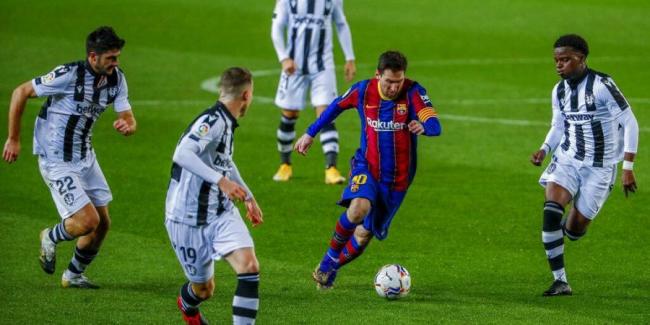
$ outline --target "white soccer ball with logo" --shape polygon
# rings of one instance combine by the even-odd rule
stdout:
[[[374,281],[376,291],[379,296],[391,300],[398,299],[405,296],[409,293],[411,285],[411,280],[409,272],[402,266],[398,264],[389,264],[382,267],[377,274]]]

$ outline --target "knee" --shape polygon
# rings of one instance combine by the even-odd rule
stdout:
[[[585,235],[587,230],[583,229],[579,231],[575,230],[571,230],[564,226],[563,229],[564,234],[568,239],[572,241],[576,241],[580,239]]]
[[[201,284],[193,284],[192,288],[194,293],[198,298],[202,300],[206,300],[212,297],[214,293],[215,283],[214,285],[214,280],[209,280],[211,281]]]
[[[357,242],[360,246],[366,246],[372,238],[372,233],[364,229],[361,231],[357,230],[354,235]],[[361,226],[360,226],[358,227],[363,227]]]
[[[259,263],[255,257],[253,257],[245,261],[245,262],[242,268],[243,272],[241,273],[259,273],[260,270]]]
[[[369,200],[358,201],[354,200],[347,212],[347,215],[350,221],[354,223],[359,223],[367,216],[370,211],[371,206]]]
[[[287,118],[294,119],[299,117],[299,111],[295,110],[282,110],[282,115]]]
[[[100,221],[99,217],[95,214],[96,215],[90,214],[86,214],[85,216],[78,221],[77,222],[78,227],[81,229],[84,234],[87,234],[92,232],[97,228],[100,223]]]

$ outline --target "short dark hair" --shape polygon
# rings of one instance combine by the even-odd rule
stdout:
[[[117,35],[112,27],[108,26],[99,27],[88,35],[86,41],[86,50],[87,54],[94,52],[98,54],[102,54],[110,50],[116,49],[121,50],[124,45],[126,41],[122,39]]]
[[[252,83],[252,74],[248,69],[240,67],[231,67],[224,71],[221,75],[218,85],[221,94],[225,96],[236,96],[242,93],[245,87]]]
[[[579,52],[583,54],[586,58],[589,53],[589,48],[587,43],[585,39],[580,36],[576,34],[567,34],[559,37],[554,44],[554,48],[563,47],[570,47]]]
[[[407,58],[401,53],[397,51],[391,51],[393,50],[384,52],[380,55],[377,70],[381,73],[387,69],[394,71],[406,71],[407,67]]]

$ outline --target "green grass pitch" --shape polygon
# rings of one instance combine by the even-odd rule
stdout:
[[[650,260],[647,256],[650,234],[649,168],[650,96],[648,89],[650,55],[650,1],[517,1],[495,0],[429,1],[347,0],[344,6],[352,31],[360,79],[372,77],[379,52],[389,49],[403,50],[411,62],[406,75],[424,84],[437,107],[443,127],[442,137],[420,140],[418,174],[385,242],[373,241],[363,257],[341,270],[333,292],[317,292],[309,276],[324,251],[340,209],[335,203],[343,187],[323,185],[323,160],[318,143],[306,158],[294,156],[294,180],[285,185],[270,180],[278,164],[274,137],[280,114],[267,99],[274,96],[278,74],[259,75],[254,81],[257,100],[237,131],[235,160],[265,213],[265,225],[252,231],[261,265],[261,308],[257,318],[260,324],[495,323],[650,323]],[[98,257],[87,272],[103,289],[92,291],[60,289],[60,276],[72,254],[72,243],[59,245],[57,273],[47,276],[38,267],[38,232],[60,220],[31,153],[33,122],[43,99],[30,100],[22,122],[22,155],[15,165],[0,164],[0,324],[180,324],[174,298],[185,279],[168,242],[163,223],[165,198],[172,152],[180,134],[195,115],[213,103],[215,95],[201,89],[201,83],[233,65],[245,66],[254,71],[280,70],[269,38],[273,0],[27,1],[0,1],[0,137],[6,140],[7,110],[13,87],[62,63],[84,58],[84,37],[98,25],[111,24],[127,42],[120,62],[128,77],[130,98],[139,126],[137,135],[125,139],[111,129],[114,113],[107,111],[95,127],[94,146],[115,198],[110,207],[114,225]],[[567,244],[566,265],[575,296],[544,300],[540,294],[552,282],[540,238],[543,191],[536,182],[542,169],[531,166],[527,158],[541,144],[550,124],[550,90],[556,81],[551,46],[558,35],[569,32],[581,33],[591,44],[590,66],[613,76],[633,107],[641,128],[636,174],[640,192],[625,200],[618,180],[611,197],[583,240]],[[371,283],[377,269],[387,263],[402,263],[412,274],[412,293],[403,300],[388,302],[377,297]],[[230,306],[236,280],[228,265],[219,262],[216,268],[216,295],[201,307],[209,321],[230,323]],[[358,145],[358,118],[353,111],[339,117],[341,148],[340,166],[347,173],[347,161]],[[335,42],[340,93],[348,87],[341,75],[342,54]],[[301,132],[314,118],[313,111],[306,110],[296,127]]]

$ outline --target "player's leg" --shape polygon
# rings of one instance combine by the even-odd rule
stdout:
[[[560,162],[557,157],[553,156],[552,161],[548,166],[540,178],[540,184],[545,187],[545,200],[543,212],[542,241],[554,280],[550,288],[543,293],[544,296],[564,295],[571,294],[571,290],[568,284],[564,264],[564,234],[562,230],[562,219],[567,205],[575,196],[578,193],[580,181],[577,167],[573,165],[572,160]]]
[[[573,207],[563,225],[563,230],[566,237],[573,241],[579,240],[586,234],[588,227],[601,209],[612,190],[616,177],[616,166],[595,168],[584,167],[579,170],[581,176],[582,182],[579,192],[580,193],[575,199]]]
[[[233,324],[254,324],[259,306],[259,264],[254,251],[253,247],[239,248],[227,255],[225,258],[230,264],[234,271],[237,273],[238,283],[233,300],[232,306]]]
[[[292,175],[291,159],[292,145],[296,137],[295,126],[300,110],[304,109],[304,104],[306,93],[306,89],[308,86],[308,80],[303,76],[296,73],[289,75],[283,72],[281,76],[275,100],[275,104],[282,110],[280,123],[276,132],[277,143],[277,147],[280,154],[281,165],[273,177],[274,181],[288,181]]]
[[[321,261],[312,274],[313,279],[317,282],[318,289],[326,289],[331,288],[339,267],[339,258],[346,245],[353,237],[358,226],[371,211],[372,207],[372,203],[368,198],[358,197],[351,200],[349,207],[339,218],[336,224],[333,236],[330,241],[329,246]]]
[[[388,234],[388,230],[393,219],[405,197],[407,191],[391,191],[388,187],[380,185],[379,194],[370,213],[364,218],[363,223],[357,226],[353,235],[348,241],[339,256],[337,268],[338,269],[357,258],[364,252],[371,239],[375,236],[380,240],[385,239]]]
[[[567,218],[562,224],[564,233],[569,240],[574,241],[578,240],[584,236],[591,221],[584,215],[574,206],[570,211]]]
[[[177,299],[177,304],[182,313],[183,319],[188,325],[201,325],[208,324],[207,321],[200,312],[199,306],[203,301],[207,300],[213,296],[215,284],[214,283],[214,277],[211,277],[208,281],[197,283],[188,281],[181,287],[179,295]]]
[[[329,247],[321,263],[320,271],[326,271],[338,262],[338,259],[343,249],[354,233],[358,226],[370,212],[372,207],[370,200],[360,197],[352,199],[349,207],[339,218],[336,224],[335,229],[329,244]]]
[[[51,274],[55,272],[56,252],[56,245],[62,241],[69,241],[89,233],[94,229],[99,221],[98,215],[85,192],[79,177],[79,171],[66,164],[52,163],[39,158],[39,167],[42,177],[49,188],[54,202],[62,220],[51,228],[43,229],[40,234],[41,247],[39,260],[42,268],[46,273]]]
[[[89,233],[80,237],[77,241],[73,255],[67,269],[62,276],[62,287],[68,287],[91,288],[95,289],[99,287],[87,279],[84,274],[88,266],[96,257],[106,235],[110,228],[111,221],[108,210],[108,206],[95,207],[99,217],[99,221],[94,229]]]
[[[334,123],[331,123],[323,127],[320,133],[320,140],[325,159],[325,184],[341,184],[345,182],[345,178],[341,174],[337,168],[337,162],[339,150],[339,136]],[[336,79],[334,70],[329,69],[312,75],[311,88],[311,98],[312,104],[315,108],[317,117],[319,117],[326,108],[336,97]]]
[[[99,222],[99,217],[92,203],[88,203],[79,210],[52,227],[44,229],[41,233],[41,254],[40,258],[41,266],[46,273],[50,274],[54,273],[56,257],[56,245],[62,241],[69,241],[92,232]]]
[[[213,257],[214,251],[209,235],[217,231],[211,225],[196,227],[177,222],[166,219],[165,224],[172,247],[182,267],[186,277],[189,281],[185,282],[181,287],[177,299],[177,305],[182,315],[184,321],[188,324],[207,324],[199,309],[200,304],[211,297],[214,291],[214,266]]]
[[[371,231],[367,230],[363,225],[358,225],[355,230],[354,234],[349,240],[341,252],[339,256],[338,267],[339,269],[345,265],[349,263],[358,257],[362,254],[369,243],[373,236]]]
[[[563,283],[568,283],[564,266],[564,234],[562,230],[562,219],[565,210],[565,206],[571,201],[572,197],[571,193],[563,187],[553,182],[549,182],[546,187],[546,200],[544,204],[543,215],[542,240],[545,250],[550,268],[554,277],[554,285],[544,293],[546,295],[553,295],[559,291],[553,289],[555,285],[559,280]]]
[[[95,217],[92,218],[94,226],[91,231],[79,237],[72,257],[67,269],[62,276],[62,287],[99,288],[85,277],[84,273],[89,264],[95,259],[106,235],[110,228],[111,220],[109,213],[108,205],[112,200],[112,195],[102,171],[97,161],[93,160],[90,164],[81,170],[80,179],[80,183],[91,202],[95,211]]]
[[[272,179],[278,181],[288,181],[292,175],[292,168],[291,155],[293,147],[293,142],[296,136],[295,125],[299,116],[299,111],[297,110],[282,109],[281,116],[281,120],[276,133],[277,137],[277,147],[280,154],[281,165]]]

